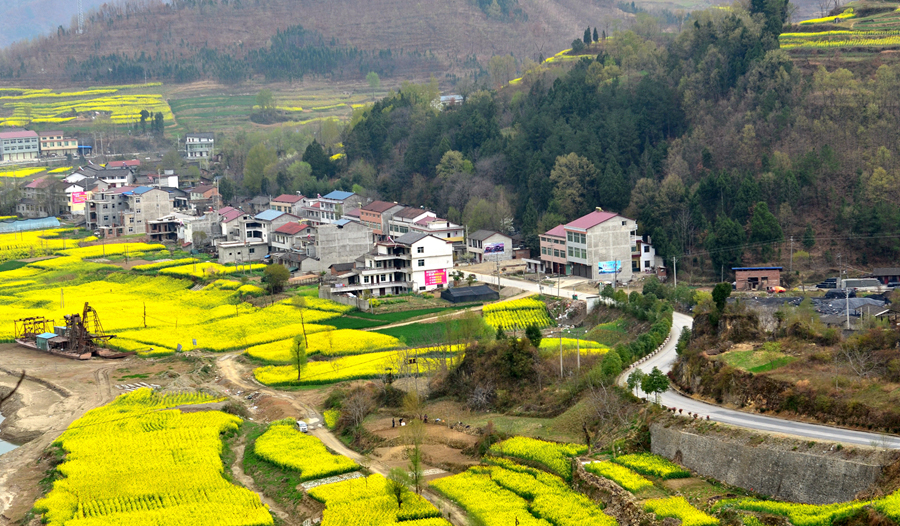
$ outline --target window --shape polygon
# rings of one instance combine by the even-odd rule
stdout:
[[[547,255],[547,248],[545,247],[541,247],[541,254],[543,255]]]
[[[427,289],[426,288],[425,286],[420,286],[419,289],[419,291],[423,291]]]
[[[568,254],[570,257],[574,257],[574,247],[568,247]]]
[[[425,265],[425,260],[423,259],[419,259],[417,265],[420,267],[424,267]]]
[[[417,253],[419,254],[423,254],[424,252],[424,247],[420,246],[421,247],[417,247]]]
[[[567,232],[567,241],[572,242],[573,240],[573,235],[571,232]]]
[[[644,261],[644,266],[645,268],[649,268],[650,266],[650,261]]]
[[[644,245],[643,248],[645,253],[649,253],[650,249],[649,245]]]
[[[254,254],[255,252],[255,248],[249,248],[249,254]]]
[[[370,277],[368,276],[364,276],[364,282],[365,284],[369,284],[370,282]]]
[[[587,259],[586,249],[582,249],[581,252],[581,258],[583,259]]]

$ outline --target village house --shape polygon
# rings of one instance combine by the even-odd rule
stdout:
[[[468,236],[467,245],[467,252],[471,254],[477,264],[486,261],[503,261],[513,259],[512,237],[490,230],[479,230]]]
[[[278,211],[292,214],[299,217],[303,217],[303,208],[305,199],[302,195],[282,194],[270,200],[269,205],[271,209]]]

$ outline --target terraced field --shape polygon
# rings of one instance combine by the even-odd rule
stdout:
[[[780,34],[780,48],[800,53],[825,50],[868,51],[880,51],[892,49],[900,49],[900,3],[894,2],[875,3],[859,2],[848,4],[842,12],[822,17],[803,21],[793,26],[793,30]]]

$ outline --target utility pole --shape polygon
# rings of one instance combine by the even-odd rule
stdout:
[[[850,324],[849,301],[849,289],[845,287],[844,290],[845,290],[846,312],[846,329],[850,331]]]
[[[789,268],[791,275],[792,273],[793,253],[793,236],[791,236],[790,239],[791,244],[790,247],[790,264]]]
[[[673,256],[673,273],[674,287],[677,287],[677,265],[675,256]]]
[[[562,341],[562,328],[560,328],[559,333],[559,345],[560,367],[560,377],[562,380],[563,376],[563,364]]]
[[[837,256],[839,264],[839,270],[838,283],[843,289],[843,273],[842,256],[843,255],[839,254]]]
[[[143,302],[143,324],[145,329],[147,327],[146,320],[146,304],[147,303]]]

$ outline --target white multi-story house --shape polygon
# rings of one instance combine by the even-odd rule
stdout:
[[[443,288],[447,284],[453,265],[452,258],[453,248],[451,243],[431,235],[416,233],[407,233],[393,240],[377,242],[373,250],[358,258],[356,268],[351,272],[340,276],[337,282],[331,289],[332,293],[344,292],[359,295],[367,292],[374,296],[380,296],[416,292],[423,292]]]
[[[214,152],[215,133],[190,133],[185,136],[185,156],[188,158],[208,158],[212,156]]]

